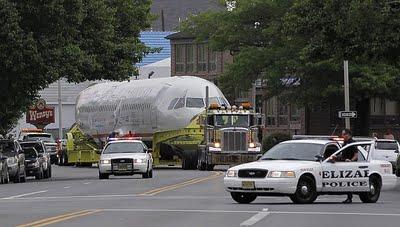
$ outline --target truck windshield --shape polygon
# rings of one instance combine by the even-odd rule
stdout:
[[[116,143],[112,143],[108,144],[103,152],[103,154],[123,153],[144,153],[144,148],[142,144],[138,142],[120,142]]]
[[[229,127],[248,127],[249,125],[249,115],[216,115],[215,124],[216,126]]]
[[[319,144],[305,143],[282,143],[275,146],[266,152],[261,158],[261,160],[299,160],[314,161],[316,160],[315,156],[321,154],[323,149],[323,145]]]
[[[54,143],[55,141],[51,134],[29,134],[25,136],[24,141],[36,141],[41,140],[45,142],[50,142]]]

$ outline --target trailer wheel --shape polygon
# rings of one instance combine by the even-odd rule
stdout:
[[[182,154],[182,169],[187,170],[196,169],[197,161],[197,152],[195,151],[183,151]]]

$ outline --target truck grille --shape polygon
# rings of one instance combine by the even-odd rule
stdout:
[[[247,151],[247,131],[223,131],[222,134],[222,143],[221,150],[224,151]]]
[[[268,172],[267,170],[261,169],[242,169],[238,171],[238,177],[245,178],[265,178]]]

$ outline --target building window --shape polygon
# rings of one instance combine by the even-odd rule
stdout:
[[[175,47],[175,71],[178,73],[180,73],[185,71],[185,45],[183,44],[177,44]]]
[[[292,121],[296,121],[296,122],[300,121],[300,111],[301,109],[296,105],[291,105],[291,111],[290,120]]]
[[[399,114],[397,102],[395,101],[385,100],[386,111],[385,112],[386,115],[390,115],[392,116],[397,115]]]
[[[210,49],[209,50],[209,71],[212,72],[216,71],[216,52],[215,52]]]
[[[385,113],[385,100],[381,98],[374,98],[370,100],[371,111],[371,115],[379,116],[383,116]]]
[[[287,103],[283,101],[279,101],[278,108],[278,125],[288,125],[288,105]]]
[[[206,44],[198,44],[197,51],[197,60],[198,58],[197,65],[197,71],[200,72],[206,72],[207,70],[207,48]]]
[[[186,72],[191,73],[189,72],[194,72],[195,56],[195,46],[193,44],[189,44],[187,45],[186,46]]]
[[[276,99],[277,101],[276,97],[274,97],[267,100],[267,109],[266,113],[267,117],[266,122],[267,125],[276,125],[277,104]]]

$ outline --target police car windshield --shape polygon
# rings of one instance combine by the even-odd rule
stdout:
[[[247,115],[216,115],[215,118],[216,121],[215,122],[216,126],[227,127],[248,127],[249,125],[249,116]]]
[[[282,143],[275,146],[269,150],[262,156],[261,160],[299,160],[314,161],[316,160],[315,156],[321,154],[322,148],[323,150],[323,145],[319,144],[303,143]]]
[[[112,143],[108,144],[104,151],[103,150],[103,154],[123,153],[144,153],[144,148],[142,144],[138,142],[119,142],[117,143]]]

